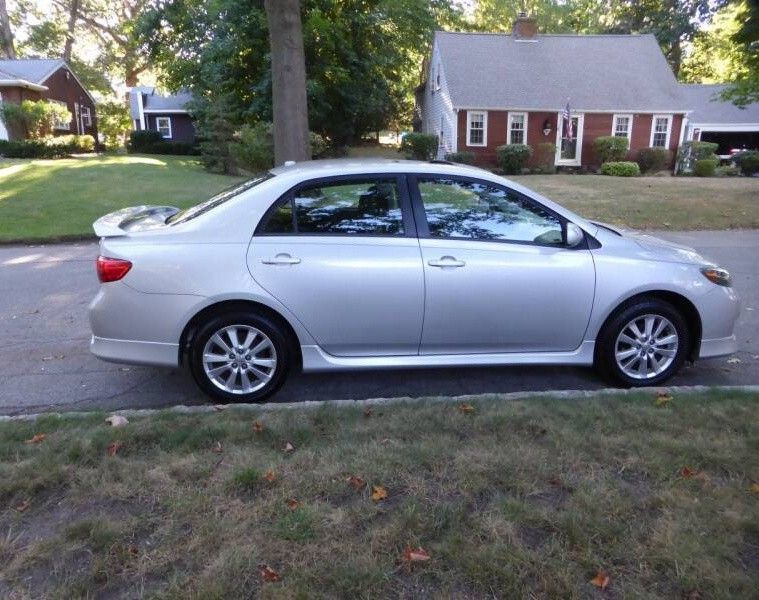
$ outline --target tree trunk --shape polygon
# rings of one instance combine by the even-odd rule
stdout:
[[[79,10],[80,0],[71,0],[68,23],[63,55],[63,60],[70,64],[72,53],[76,24]]]
[[[305,61],[299,0],[265,0],[265,6],[270,35],[272,82],[273,117],[275,164],[280,165],[289,160],[301,161],[310,159],[306,87]]]
[[[6,0],[0,0],[0,57],[11,59],[15,59],[16,56],[12,31],[11,29],[6,6]]]

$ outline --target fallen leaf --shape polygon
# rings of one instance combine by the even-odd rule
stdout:
[[[741,363],[741,360],[740,359],[736,357],[731,357],[733,358],[729,358],[727,361],[728,364],[736,364]]]
[[[351,485],[354,489],[359,490],[363,489],[365,485],[365,481],[360,477],[355,475],[352,475],[345,480]]]
[[[219,454],[223,453],[223,447],[221,443],[222,442],[217,441],[212,448],[211,447],[212,452]]]
[[[269,566],[265,564],[261,564],[259,568],[259,573],[261,577],[264,582],[276,582],[281,580],[279,573]]]
[[[26,499],[16,506],[14,507],[16,511],[20,513],[24,512],[29,508],[31,504],[31,500],[30,499]]]
[[[128,424],[128,420],[124,417],[119,415],[112,415],[105,419],[105,422],[109,423],[113,427],[120,427]]]
[[[371,407],[367,407],[364,411],[364,417],[368,418],[372,416],[373,414],[373,408]]]
[[[679,474],[681,477],[685,478],[689,478],[693,477],[696,473],[696,471],[687,466],[685,466],[680,469]]]
[[[215,411],[223,411],[227,409],[228,408],[226,405],[216,404],[218,405],[214,405],[213,407]]]
[[[273,470],[267,470],[265,474],[264,475],[264,479],[265,479],[270,483],[274,482],[276,479],[276,475]]]
[[[260,433],[264,430],[264,426],[263,425],[260,421],[256,420],[257,421],[254,421],[252,425],[252,429],[254,433]]]
[[[685,595],[685,599],[688,600],[701,600],[702,596],[700,592],[697,590],[689,590]]]
[[[45,433],[37,433],[30,439],[25,441],[25,443],[30,444],[36,444],[40,443],[45,440],[47,436],[46,435]]]
[[[106,454],[110,457],[114,457],[124,446],[123,442],[117,440],[108,445],[106,449]]]
[[[381,486],[372,486],[372,492],[371,496],[372,500],[377,501],[385,500],[387,498],[388,494],[387,490]]]
[[[603,590],[609,585],[610,578],[606,572],[600,569],[597,572],[596,576],[592,579],[590,581],[591,584]]]
[[[655,406],[664,406],[673,400],[673,397],[667,392],[662,391],[657,393],[657,396],[655,400]]]
[[[293,498],[289,498],[286,502],[287,505],[292,511],[300,506],[300,502],[297,499]]]
[[[287,453],[291,453],[295,451],[295,447],[289,442],[287,442],[284,448],[284,452]]]
[[[759,494],[759,483],[753,483],[750,487],[750,491],[756,494]]]
[[[430,560],[431,558],[427,552],[421,547],[413,548],[407,545],[404,551],[403,556],[403,560],[410,563],[421,562],[425,562]]]
[[[468,403],[464,402],[458,405],[458,410],[463,413],[469,414],[470,413],[474,413],[476,409],[475,408],[475,407]]]

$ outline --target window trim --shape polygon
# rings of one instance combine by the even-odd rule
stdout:
[[[168,136],[161,135],[163,139],[173,139],[173,133],[172,128],[171,117],[167,116],[156,116],[155,122],[156,126],[156,131],[161,132],[161,128],[158,121],[165,120],[168,124]]]
[[[513,117],[519,116],[523,116],[523,136],[524,138],[522,144],[527,144],[528,120],[529,116],[529,112],[511,112],[511,110],[508,114],[507,123],[507,144],[512,144],[511,138],[512,134],[512,129]]]
[[[80,107],[80,116],[82,120],[82,124],[83,128],[86,127],[92,127],[92,119],[90,106],[82,105]],[[86,117],[86,122],[84,121]],[[86,113],[84,112],[86,109]]]
[[[528,195],[500,183],[474,177],[434,172],[430,173],[413,173],[408,175],[408,181],[414,217],[419,239],[456,242],[471,242],[481,244],[501,244],[522,245],[571,251],[588,249],[588,236],[585,232],[585,241],[577,246],[568,247],[566,240],[568,219],[559,213]],[[481,240],[468,237],[439,237],[431,236],[422,198],[419,189],[419,179],[444,178],[469,183],[475,183],[499,187],[516,195],[532,206],[543,210],[558,219],[561,225],[563,244],[546,244],[533,241],[513,240]]]
[[[488,120],[488,111],[476,110],[466,110],[466,146],[469,147],[487,147]],[[471,143],[471,115],[483,115],[483,143],[478,144],[476,143]]]
[[[650,148],[659,147],[669,150],[670,148],[672,124],[673,124],[673,116],[670,114],[654,114],[652,116],[649,146]],[[663,118],[667,118],[667,128],[665,142],[665,146],[654,146],[653,144],[657,118],[658,120]]]
[[[615,113],[613,116],[612,123],[611,136],[618,137],[624,137],[616,135],[617,127],[617,120],[620,118],[628,118],[628,125],[625,138],[628,140],[628,148],[630,145],[633,127],[633,123],[634,115],[627,113]]]
[[[398,239],[417,238],[417,227],[412,208],[409,186],[406,174],[395,172],[391,173],[369,173],[331,176],[308,179],[300,182],[281,195],[273,202],[260,218],[254,230],[253,237],[301,237],[331,239],[338,237],[373,239]],[[403,234],[393,235],[380,233],[374,234],[303,232],[297,231],[297,212],[294,202],[295,194],[304,188],[319,185],[346,183],[370,180],[368,179],[387,180],[395,180],[398,188],[403,228]],[[283,204],[290,202],[293,221],[293,233],[269,233],[261,231],[273,213]]]

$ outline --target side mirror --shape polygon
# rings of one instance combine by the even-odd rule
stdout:
[[[567,247],[571,248],[575,247],[579,245],[583,242],[585,238],[583,230],[578,226],[571,222],[567,222],[566,227],[566,243]]]

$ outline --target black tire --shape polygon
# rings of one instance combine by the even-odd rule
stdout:
[[[691,341],[691,335],[686,321],[679,311],[669,303],[657,298],[648,298],[644,297],[622,306],[609,318],[602,328],[597,339],[594,365],[601,376],[611,383],[625,387],[644,387],[661,385],[680,370],[685,360]],[[656,315],[666,318],[675,329],[678,337],[677,349],[673,361],[661,373],[646,379],[637,379],[626,374],[617,362],[615,354],[618,336],[632,320],[647,315]]]
[[[235,311],[214,316],[201,326],[191,342],[189,363],[191,372],[198,386],[209,396],[219,403],[258,403],[264,401],[275,393],[284,383],[294,362],[294,352],[286,334],[277,323],[263,316],[243,311]],[[270,379],[258,389],[247,393],[240,391],[233,393],[220,388],[205,371],[203,361],[203,352],[210,338],[226,327],[236,325],[253,327],[269,338],[273,347],[273,352],[270,356],[276,357],[276,365],[270,375]],[[241,376],[237,375],[236,383],[242,381]]]

